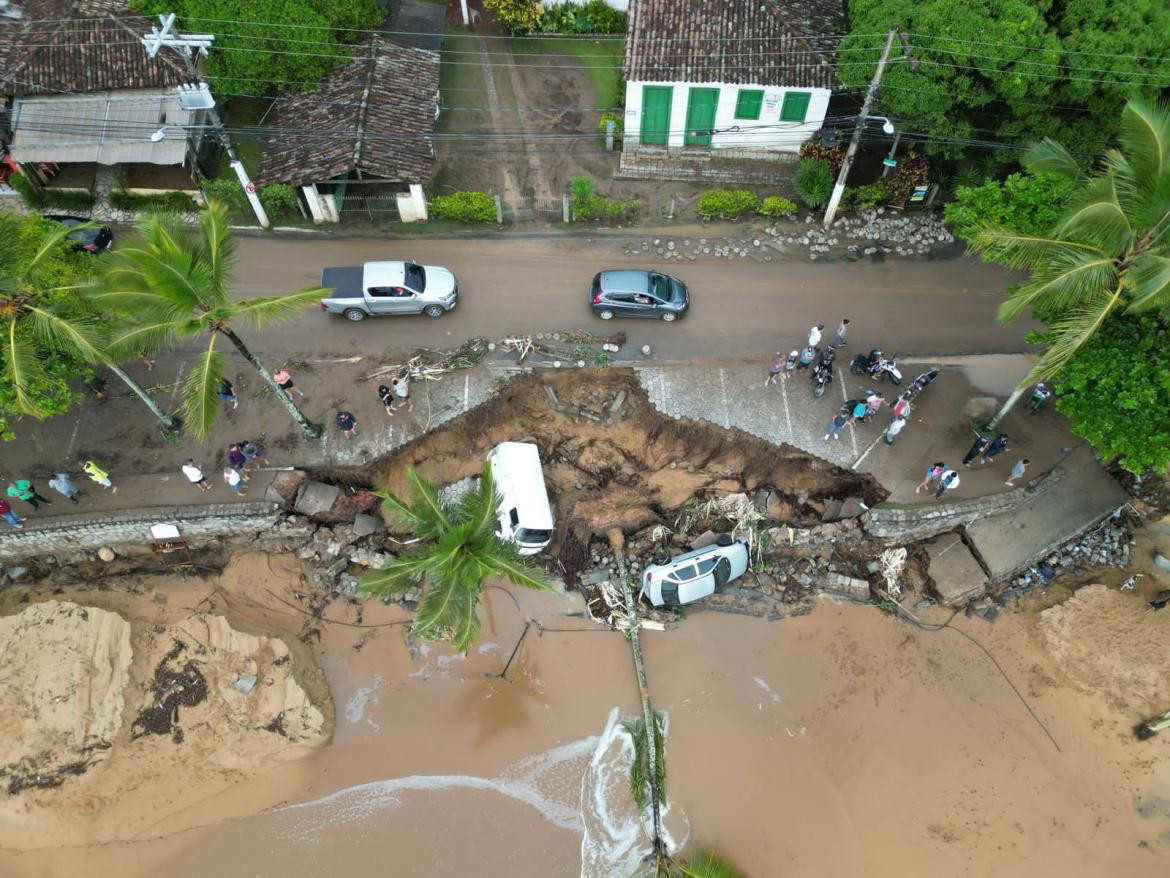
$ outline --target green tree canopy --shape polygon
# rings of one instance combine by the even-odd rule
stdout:
[[[902,129],[947,138],[990,140],[1017,143],[1051,136],[1075,152],[1100,152],[1112,134],[1116,118],[1127,98],[1137,95],[1155,96],[1170,79],[1170,14],[1162,0],[1132,0],[1120,5],[1095,0],[885,0],[851,0],[851,34],[839,45],[838,74],[848,88],[865,88],[871,77],[888,28],[896,23],[906,31],[920,66],[914,73],[901,60],[887,67],[879,94],[879,111],[890,115]],[[954,157],[971,148],[966,144],[935,141],[924,148],[933,156]]]
[[[971,239],[988,223],[993,223],[1022,234],[1033,235],[1047,234],[1055,227],[1069,201],[1074,182],[1067,177],[1055,174],[1014,173],[1002,181],[992,180],[973,187],[959,186],[954,200],[945,206],[945,217],[955,234],[965,239]]]
[[[1070,359],[1054,382],[1057,393],[1056,408],[1069,418],[1074,432],[1089,441],[1105,459],[1116,457],[1124,468],[1138,475],[1148,469],[1164,473],[1170,463],[1170,328],[1157,317],[1119,315],[1110,318]]]
[[[249,0],[245,4],[234,0],[131,0],[133,7],[148,14],[177,13],[177,24],[186,32],[215,34],[216,38],[206,63],[207,73],[217,93],[263,95],[311,90],[351,55],[348,45],[364,36],[359,31],[376,26],[387,14],[374,0]]]
[[[77,398],[68,383],[70,379],[92,375],[87,363],[92,361],[99,346],[96,320],[78,291],[86,284],[96,265],[93,255],[75,253],[63,239],[70,230],[63,225],[37,217],[0,213],[0,307],[0,437],[7,441],[14,438],[9,419],[23,415],[44,418],[66,412]]]
[[[402,527],[424,542],[421,546],[400,555],[378,570],[365,574],[359,585],[364,594],[381,596],[400,593],[419,585],[424,591],[411,634],[424,639],[450,639],[455,648],[462,651],[473,644],[480,626],[476,610],[485,578],[502,577],[517,585],[539,589],[553,588],[543,571],[523,559],[514,543],[502,540],[495,532],[499,501],[489,463],[484,469],[478,488],[453,504],[440,498],[435,487],[411,468],[408,475],[413,497],[408,503],[389,492],[383,492],[384,506]]]

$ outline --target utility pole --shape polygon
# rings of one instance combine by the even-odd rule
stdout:
[[[901,39],[904,56],[909,60],[911,70],[916,69],[918,60],[911,58],[911,48],[900,28],[896,24],[889,29],[885,44],[856,122],[854,131],[843,162],[831,197],[824,216],[823,225],[827,230],[832,224],[846,186],[847,178],[859,146],[863,130],[896,38]]]
[[[153,27],[151,34],[144,35],[142,42],[151,58],[155,58],[162,47],[174,48],[184,57],[191,79],[203,86],[197,67],[196,56],[206,54],[216,36],[209,34],[190,35],[183,37],[173,31],[175,13],[158,15],[162,28]],[[270,223],[265,210],[258,197],[255,184],[251,180],[226,130],[213,100],[207,110],[209,119],[228,155],[230,163],[238,178],[258,221],[263,228],[268,228]]]

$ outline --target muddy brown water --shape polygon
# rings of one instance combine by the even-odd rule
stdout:
[[[870,608],[820,601],[812,614],[775,623],[698,611],[675,630],[644,635],[655,704],[668,714],[667,826],[675,845],[711,845],[729,853],[749,875],[884,876],[931,874],[993,876],[1164,875],[1170,850],[1170,772],[1166,740],[1137,744],[1127,730],[1131,722],[1101,699],[1074,688],[1044,649],[1027,614],[1003,614],[994,627],[974,618],[955,621],[992,650],[1059,744],[1059,752],[983,654],[955,632],[913,629]],[[397,875],[623,876],[647,845],[627,790],[628,746],[614,725],[638,705],[628,646],[620,635],[563,615],[577,604],[556,594],[522,592],[488,589],[482,606],[483,636],[465,657],[439,645],[408,643],[399,627],[363,629],[328,624],[314,650],[336,702],[337,726],[331,745],[179,808],[172,790],[154,791],[155,814],[137,824],[128,840],[20,853],[0,850],[0,874],[15,876],[118,875],[124,876]],[[547,629],[526,636],[506,679],[498,677],[528,618],[539,618]],[[370,602],[362,624],[376,625],[400,619],[401,609]],[[253,588],[254,613],[297,615]],[[286,594],[300,584],[294,564],[276,561]],[[354,612],[335,602],[325,616],[353,622]],[[182,581],[154,583],[181,592]]]

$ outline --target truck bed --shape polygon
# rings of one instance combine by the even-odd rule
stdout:
[[[323,270],[321,280],[321,286],[334,290],[331,298],[363,298],[363,266],[346,266],[344,267],[328,267]]]

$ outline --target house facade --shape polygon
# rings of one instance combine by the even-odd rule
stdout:
[[[793,153],[823,125],[832,89],[837,84],[834,45],[843,24],[842,0],[636,0],[630,6],[625,66],[626,94],[623,150],[674,149],[740,150]]]

